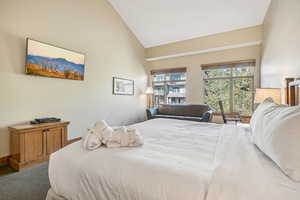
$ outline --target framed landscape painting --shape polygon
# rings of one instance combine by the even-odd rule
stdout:
[[[73,51],[51,45],[30,39],[28,37],[27,42],[26,67],[26,74],[33,75],[58,78],[77,80],[84,80],[85,61],[85,57],[83,54]]]
[[[116,95],[134,95],[134,81],[132,80],[125,79],[114,77],[113,78],[113,94]]]

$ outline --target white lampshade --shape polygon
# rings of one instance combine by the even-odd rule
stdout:
[[[279,88],[257,88],[256,91],[254,103],[258,103],[257,104],[261,103],[266,99],[270,97],[276,102],[276,103],[281,104],[281,89]]]
[[[146,91],[144,92],[147,94],[153,94],[154,92],[152,87],[147,87]]]

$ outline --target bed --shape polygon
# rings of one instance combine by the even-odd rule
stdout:
[[[51,187],[47,196],[47,200],[184,200],[244,200],[265,199],[280,200],[284,199],[293,200],[299,200],[300,194],[300,183],[294,182],[281,172],[277,166],[261,152],[257,148],[251,141],[251,133],[249,127],[245,125],[221,125],[209,123],[201,123],[189,121],[168,119],[153,119],[131,126],[139,129],[145,141],[144,146],[136,148],[120,148],[116,149],[100,148],[94,151],[87,151],[82,148],[80,141],[67,146],[51,155],[49,167],[49,175]]]

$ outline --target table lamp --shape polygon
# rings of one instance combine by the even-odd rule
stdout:
[[[152,87],[147,87],[146,91],[145,92],[147,96],[147,107],[148,109],[152,107],[152,96],[154,92]]]
[[[281,89],[279,88],[257,88],[256,90],[254,102],[255,104],[259,104],[261,103],[266,99],[270,97],[278,104],[281,104]]]

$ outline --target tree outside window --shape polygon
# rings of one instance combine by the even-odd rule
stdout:
[[[226,65],[209,66],[203,70],[204,74],[204,93],[205,103],[210,105],[212,107],[218,112],[220,112],[220,109],[218,103],[220,99],[223,103],[225,113],[238,113],[243,116],[250,116],[253,111],[254,85],[255,62],[247,62],[245,63],[241,63]]]

